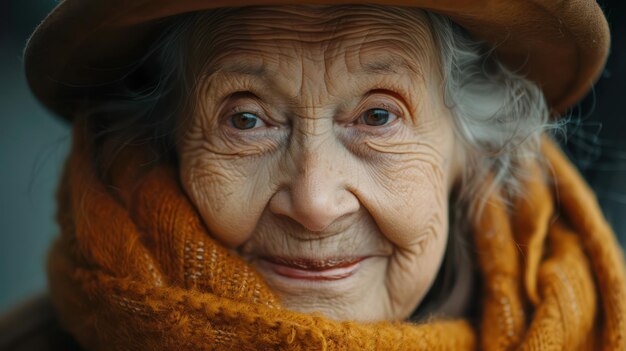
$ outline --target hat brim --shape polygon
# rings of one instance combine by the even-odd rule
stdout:
[[[309,1],[277,0],[94,0],[89,1],[65,0],[54,9],[33,33],[25,50],[25,67],[27,80],[35,96],[52,111],[70,120],[77,113],[76,96],[81,87],[92,87],[105,84],[128,68],[130,63],[137,59],[155,37],[169,17],[188,12],[226,7],[291,4],[350,4],[356,1],[316,0]],[[388,5],[417,7],[447,16],[463,27],[475,38],[492,47],[499,60],[515,71],[536,82],[543,91],[549,105],[556,113],[562,113],[586,94],[600,74],[608,55],[610,40],[608,25],[600,7],[592,0],[380,0],[365,2]]]

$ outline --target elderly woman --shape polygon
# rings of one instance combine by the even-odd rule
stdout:
[[[86,350],[260,349],[319,350],[511,349],[626,350],[626,283],[623,257],[588,188],[551,140],[548,132],[561,127],[557,117],[590,88],[603,66],[609,43],[605,19],[594,1],[384,1],[367,5],[279,4],[267,1],[65,1],[38,27],[26,50],[26,70],[33,92],[46,106],[74,123],[74,145],[59,192],[59,218],[62,234],[49,255],[49,280],[52,299],[62,323]]]

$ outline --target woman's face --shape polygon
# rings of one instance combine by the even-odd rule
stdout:
[[[242,9],[198,24],[193,35],[191,64],[201,59],[204,73],[195,92],[195,109],[189,121],[185,123],[178,148],[182,183],[214,238],[237,251],[256,268],[282,300],[284,307],[303,312],[317,311],[333,319],[374,320],[396,320],[408,317],[429,289],[441,265],[448,234],[448,198],[460,165],[450,113],[443,103],[439,60],[425,14],[404,8],[352,7],[287,7]]]

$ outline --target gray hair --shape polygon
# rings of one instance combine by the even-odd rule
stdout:
[[[551,121],[549,110],[541,89],[534,83],[501,64],[483,44],[470,37],[465,30],[443,16],[427,12],[435,42],[439,48],[444,98],[444,102],[453,114],[457,138],[464,143],[467,161],[460,185],[450,208],[450,237],[445,260],[438,278],[414,316],[417,320],[433,312],[438,313],[456,309],[449,306],[458,302],[457,293],[468,280],[473,281],[471,245],[465,238],[470,225],[480,214],[490,194],[500,194],[504,202],[523,193],[524,178],[528,176],[525,165],[531,160],[541,160],[540,143],[542,135],[547,131],[562,128],[562,123]],[[117,87],[111,87],[115,95],[101,103],[89,105],[87,114],[99,115],[97,130],[100,136],[112,135],[114,148],[102,148],[101,154],[111,154],[130,143],[142,143],[158,147],[155,155],[176,160],[175,151],[177,120],[188,106],[187,97],[192,95],[194,81],[187,76],[185,51],[189,46],[188,35],[202,15],[192,14],[175,19],[149,52],[137,65],[137,69],[119,81]],[[137,77],[157,77],[132,88],[127,83]],[[209,14],[213,18],[223,16],[229,9],[221,9]],[[152,71],[141,72],[146,66]]]
[[[471,214],[478,215],[489,195],[497,189],[501,191],[505,201],[510,197],[523,194],[523,180],[528,175],[525,171],[529,161],[541,161],[540,140],[543,134],[557,130],[564,126],[562,122],[550,120],[550,113],[542,91],[535,83],[514,72],[495,59],[491,51],[486,51],[483,44],[471,38],[466,31],[445,17],[431,13],[427,13],[433,29],[433,34],[441,53],[441,62],[444,84],[444,97],[446,105],[453,112],[457,135],[465,144],[468,155],[468,163],[464,168],[462,192],[459,197],[473,204]],[[487,190],[484,183],[490,176],[492,181]]]
[[[533,82],[500,63],[486,46],[470,37],[465,30],[445,17],[427,12],[434,38],[440,50],[440,59],[443,82],[444,102],[453,114],[457,137],[463,142],[467,153],[461,181],[456,198],[450,209],[450,231],[446,254],[438,278],[413,318],[421,319],[433,314],[458,314],[460,306],[467,305],[468,295],[463,292],[470,289],[475,277],[472,244],[468,237],[473,221],[477,220],[491,196],[495,196],[507,204],[514,197],[523,196],[525,179],[530,176],[527,166],[532,162],[544,163],[540,149],[542,135],[548,132],[560,131],[565,123],[550,119],[550,112],[541,89]]]

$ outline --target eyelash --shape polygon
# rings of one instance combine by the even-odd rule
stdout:
[[[361,108],[356,109],[360,112],[351,118],[351,122],[347,123],[348,126],[358,125],[368,129],[382,129],[403,118],[402,108],[397,107],[395,103],[384,102],[378,101],[378,102],[363,104]],[[262,111],[255,107],[249,108],[244,104],[236,105],[229,109],[229,112],[224,115],[222,119],[225,124],[230,128],[238,131],[239,132],[249,132],[253,130],[259,129],[264,126],[259,127],[255,126],[248,129],[244,129],[236,128],[232,123],[232,118],[239,114],[248,113],[253,115],[261,121],[265,127],[276,127],[275,123],[270,123]],[[393,115],[393,119],[389,122],[379,125],[373,125],[365,123],[362,119],[366,112],[377,109],[384,110]],[[383,89],[383,93],[388,95],[394,92],[388,92]],[[376,94],[378,90],[371,91],[372,95]]]

